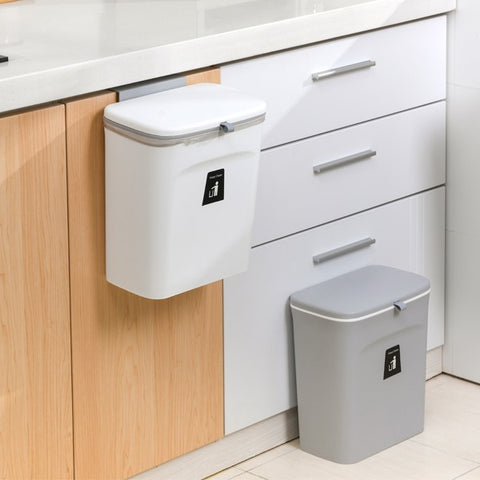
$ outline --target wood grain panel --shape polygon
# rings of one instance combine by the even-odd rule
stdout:
[[[116,99],[112,92],[67,103],[67,143],[71,261],[73,377],[75,447],[75,472],[77,480],[123,478],[136,474],[220,438],[223,434],[223,365],[222,286],[220,282],[162,301],[154,301],[138,297],[107,283],[105,279],[104,188],[104,145],[102,117],[104,107]]]
[[[197,71],[186,76],[186,81],[187,85],[190,85],[198,83],[220,83],[220,71],[219,67],[214,69],[206,69]]]
[[[67,479],[73,477],[70,340],[67,210],[64,106],[59,105],[0,118],[0,386],[0,479]]]

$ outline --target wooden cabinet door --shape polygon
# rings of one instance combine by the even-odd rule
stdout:
[[[162,301],[144,299],[107,283],[105,277],[104,188],[104,142],[102,118],[105,106],[116,101],[115,93],[104,93],[66,103],[72,315],[72,346],[75,450],[75,476],[77,480],[127,478],[218,439],[223,435],[223,363],[222,286],[220,282]],[[205,80],[201,75],[192,80]]]
[[[0,118],[0,406],[0,479],[64,479],[73,478],[69,296],[64,105],[57,105]]]

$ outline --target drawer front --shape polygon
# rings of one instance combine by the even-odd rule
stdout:
[[[445,101],[437,103],[387,117],[264,151],[261,156],[253,238],[253,246],[284,236],[439,185],[445,183]]]
[[[267,112],[262,147],[266,148],[303,138],[395,112],[444,99],[446,94],[446,17],[442,16],[358,35],[227,65],[221,68],[222,83],[253,94],[267,101]],[[311,77],[316,74],[322,75],[317,81]]]
[[[290,294],[311,285],[369,264],[384,264],[422,274],[430,279],[432,287],[429,310],[428,343],[429,350],[443,343],[444,186],[436,189],[380,207],[252,249],[250,269],[246,273],[224,280],[225,415],[225,429],[227,434],[284,411],[296,405],[291,315],[288,302]]]

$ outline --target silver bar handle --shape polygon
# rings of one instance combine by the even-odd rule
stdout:
[[[317,174],[325,171],[331,169],[344,165],[363,160],[371,158],[376,155],[377,151],[370,149],[363,151],[357,153],[317,165],[313,167],[314,174]]]
[[[370,68],[376,65],[376,63],[373,59],[360,62],[331,69],[325,71],[317,72],[312,74],[312,79],[314,82],[317,81],[334,76],[346,73],[363,69]]]
[[[345,254],[353,252],[366,247],[370,246],[376,242],[375,238],[368,237],[358,241],[321,253],[317,255],[313,256],[313,263],[316,265],[331,259],[336,258]]]

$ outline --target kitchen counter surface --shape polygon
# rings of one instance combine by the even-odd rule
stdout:
[[[8,63],[0,63],[0,113],[11,110],[126,84],[187,71],[391,25],[446,12],[455,8],[455,0],[94,0],[20,0],[15,2],[0,4],[0,54],[10,57]]]

